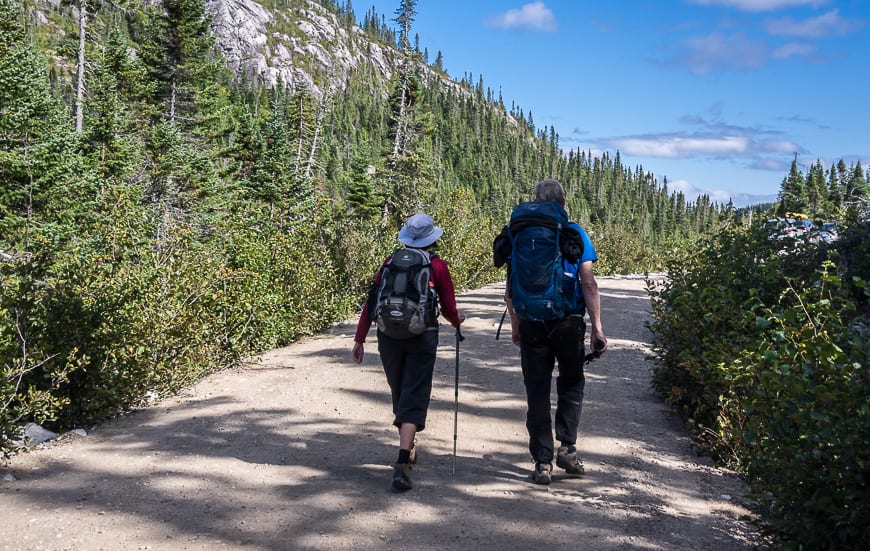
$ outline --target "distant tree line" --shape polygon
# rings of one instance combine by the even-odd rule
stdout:
[[[866,210],[870,200],[870,176],[863,170],[860,160],[849,166],[841,159],[826,169],[819,159],[808,168],[806,175],[798,169],[797,157],[792,162],[789,172],[782,182],[776,207],[776,213],[782,216],[789,212],[806,214],[813,219],[832,219],[846,217],[854,219],[859,211]]]

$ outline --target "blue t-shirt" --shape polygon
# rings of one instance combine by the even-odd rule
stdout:
[[[578,262],[574,263],[564,262],[565,275],[570,277],[573,282],[574,291],[578,299],[578,311],[575,313],[581,313],[585,312],[585,302],[583,296],[581,284],[578,272],[581,263],[590,261],[595,263],[598,259],[597,254],[587,233],[576,223],[570,221],[569,226],[576,229],[579,233],[583,242],[583,252]]]
[[[595,262],[598,260],[597,254],[591,241],[586,231],[577,224],[573,222],[569,222],[568,226],[574,228],[579,232],[583,241],[583,254],[579,260],[578,265],[584,262],[590,261]]]

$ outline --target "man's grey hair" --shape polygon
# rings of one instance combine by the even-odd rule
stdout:
[[[560,182],[554,179],[547,179],[537,183],[535,186],[535,201],[554,201],[564,205],[566,201],[565,192]]]

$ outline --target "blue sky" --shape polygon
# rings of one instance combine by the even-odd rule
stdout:
[[[430,63],[440,49],[446,70],[457,80],[468,72],[502,97],[509,109],[512,103],[532,114],[536,127],[554,126],[563,149],[617,152],[629,167],[640,165],[692,199],[702,190],[724,204],[731,197],[737,206],[774,199],[795,155],[803,172],[818,159],[827,168],[842,157],[850,166],[859,160],[865,171],[870,163],[870,2],[862,0],[642,0],[605,2],[580,0],[419,0],[412,32],[419,35],[421,49],[428,48]],[[359,18],[372,6],[389,20],[394,17],[400,0],[380,0],[353,5]]]

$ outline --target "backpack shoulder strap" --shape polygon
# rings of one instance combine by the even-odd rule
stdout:
[[[431,266],[432,259],[438,257],[437,253],[431,252],[427,250],[423,249],[414,249],[417,251],[425,258],[425,262],[424,266]]]
[[[509,225],[505,225],[493,242],[493,261],[494,267],[499,268],[507,263],[512,251],[510,231]]]
[[[584,242],[581,234],[575,226],[568,225],[560,237],[560,246],[564,255],[569,262],[574,263],[578,261],[582,257],[584,250]]]

